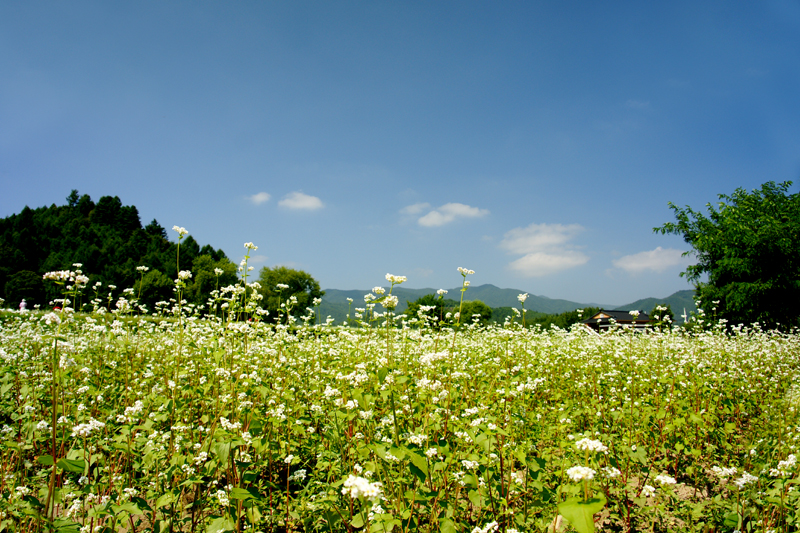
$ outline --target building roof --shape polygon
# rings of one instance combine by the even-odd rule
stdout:
[[[622,325],[629,325],[633,324],[637,327],[644,327],[650,320],[649,314],[639,310],[638,316],[633,316],[629,310],[601,310],[587,319],[583,320],[583,324],[593,328],[608,328],[613,320],[614,323]]]

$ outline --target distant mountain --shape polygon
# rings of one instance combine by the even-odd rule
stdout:
[[[696,306],[693,298],[694,294],[694,290],[681,290],[665,298],[649,298],[641,299],[626,305],[620,306],[616,309],[623,310],[641,310],[649,313],[657,304],[670,305],[676,319],[681,320],[680,318],[684,313],[684,309],[687,314],[696,310]]]
[[[353,299],[350,315],[352,319],[355,308],[364,308],[364,295],[368,294],[371,290],[350,290],[326,289],[320,307],[320,316],[323,321],[328,315],[338,323],[343,322],[346,318],[348,310],[348,297]],[[499,307],[520,307],[517,296],[525,292],[517,289],[502,289],[490,284],[485,284],[478,286],[470,286],[465,294],[465,301],[479,300],[494,308]],[[597,306],[597,304],[585,304],[559,299],[552,299],[542,296],[530,295],[525,303],[525,308],[531,311],[554,314],[590,306]],[[407,302],[412,302],[423,296],[430,294],[436,294],[436,289],[431,288],[415,289],[395,287],[393,294],[399,298],[397,313],[403,313],[407,308]],[[458,301],[460,297],[460,287],[449,289],[445,297]]]
[[[609,309],[631,310],[636,309],[648,312],[658,304],[669,304],[678,319],[685,308],[687,312],[694,311],[693,290],[683,290],[664,298],[646,298],[621,306],[602,305],[594,303],[581,303],[560,299],[553,299],[542,296],[529,295],[524,307],[530,311],[551,314],[556,314],[586,307],[599,307]],[[345,321],[350,305],[350,317],[354,318],[355,308],[364,308],[364,295],[371,293],[369,289],[355,290],[326,289],[319,310],[320,318],[323,322],[329,315],[338,324]],[[465,300],[480,300],[492,308],[505,307],[520,307],[517,296],[525,292],[517,289],[500,288],[490,284],[470,286],[465,294]],[[397,313],[403,313],[407,308],[407,302],[412,302],[426,294],[436,294],[436,289],[431,288],[413,289],[397,286],[392,293],[399,298]],[[458,301],[460,297],[460,287],[449,289],[446,298]],[[352,305],[347,301],[348,297],[353,300]]]

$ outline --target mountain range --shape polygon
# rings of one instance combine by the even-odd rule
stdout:
[[[635,310],[650,312],[657,304],[670,305],[677,319],[686,311],[688,313],[696,309],[693,299],[694,290],[682,290],[664,298],[646,298],[620,306],[576,302],[562,299],[553,299],[543,296],[529,295],[525,303],[525,308],[530,311],[552,314],[557,314],[587,307],[599,307],[604,309]],[[364,297],[370,290],[352,290],[326,289],[319,310],[319,315],[323,321],[327,317],[333,318],[337,324],[345,321],[349,310],[352,319],[356,308],[364,308]],[[503,307],[521,307],[517,296],[525,292],[518,289],[500,288],[490,284],[470,286],[465,294],[465,301],[480,300],[492,308]],[[403,313],[407,308],[407,303],[429,294],[436,294],[436,289],[431,288],[413,289],[396,286],[393,292],[399,301],[396,313]],[[457,301],[460,297],[460,287],[449,289],[445,297]],[[353,299],[352,304],[348,302],[348,298]]]

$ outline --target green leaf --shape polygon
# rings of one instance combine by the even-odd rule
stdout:
[[[580,533],[591,533],[595,532],[593,515],[603,509],[606,503],[605,497],[599,494],[598,497],[585,500],[579,497],[571,498],[558,504],[559,513]]]
[[[213,520],[208,526],[205,533],[221,533],[233,531],[235,528],[235,524],[229,517],[225,516],[226,517],[219,517]]]
[[[227,465],[227,464],[231,449],[231,442],[224,442],[218,443],[215,447],[215,451],[221,465]]]
[[[112,505],[112,509],[116,515],[121,512],[127,512],[131,515],[141,515],[145,513],[142,510],[132,502],[126,502],[120,505]]]
[[[45,455],[37,457],[37,462],[43,465],[48,466],[52,466],[54,463],[53,459],[51,455]]]
[[[468,497],[470,501],[474,506],[479,508],[483,506],[481,504],[482,502],[482,498],[481,498],[479,493],[475,490],[470,490],[468,493]]]
[[[156,501],[156,509],[170,505],[176,501],[177,499],[176,495],[171,492],[161,495]]]
[[[250,489],[236,487],[231,490],[229,496],[231,499],[242,500],[254,499],[257,500],[262,499],[260,495],[255,489],[249,488]]]
[[[440,521],[440,530],[439,528],[440,533],[456,533],[457,531],[455,524],[452,520],[446,518],[441,520]]]
[[[364,520],[363,515],[360,513],[354,516],[350,523],[351,525],[352,526],[356,528],[360,528],[364,526]]]
[[[412,464],[415,466],[425,474],[428,475],[428,466],[427,459],[423,456],[417,453],[407,449],[406,450],[409,458]]]
[[[384,381],[389,371],[389,369],[385,367],[381,367],[377,372],[378,382],[382,384]]]
[[[82,459],[61,459],[56,463],[58,468],[71,472],[83,474],[85,470],[86,466],[86,462]]]

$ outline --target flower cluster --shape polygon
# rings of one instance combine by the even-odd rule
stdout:
[[[585,480],[590,480],[594,478],[596,471],[588,467],[582,466],[573,466],[566,471],[567,475],[571,480],[575,482],[579,482]]]
[[[408,281],[407,280],[406,276],[398,276],[387,273],[385,277],[387,281],[388,281],[393,284],[400,284],[406,281]]]
[[[382,494],[382,484],[379,482],[371,482],[367,479],[363,477],[357,476],[351,474],[343,483],[342,494],[348,495],[352,498],[363,498],[374,502],[380,498]]]
[[[575,442],[576,447],[580,450],[584,451],[601,452],[607,452],[608,448],[600,441],[587,438],[583,438]]]

